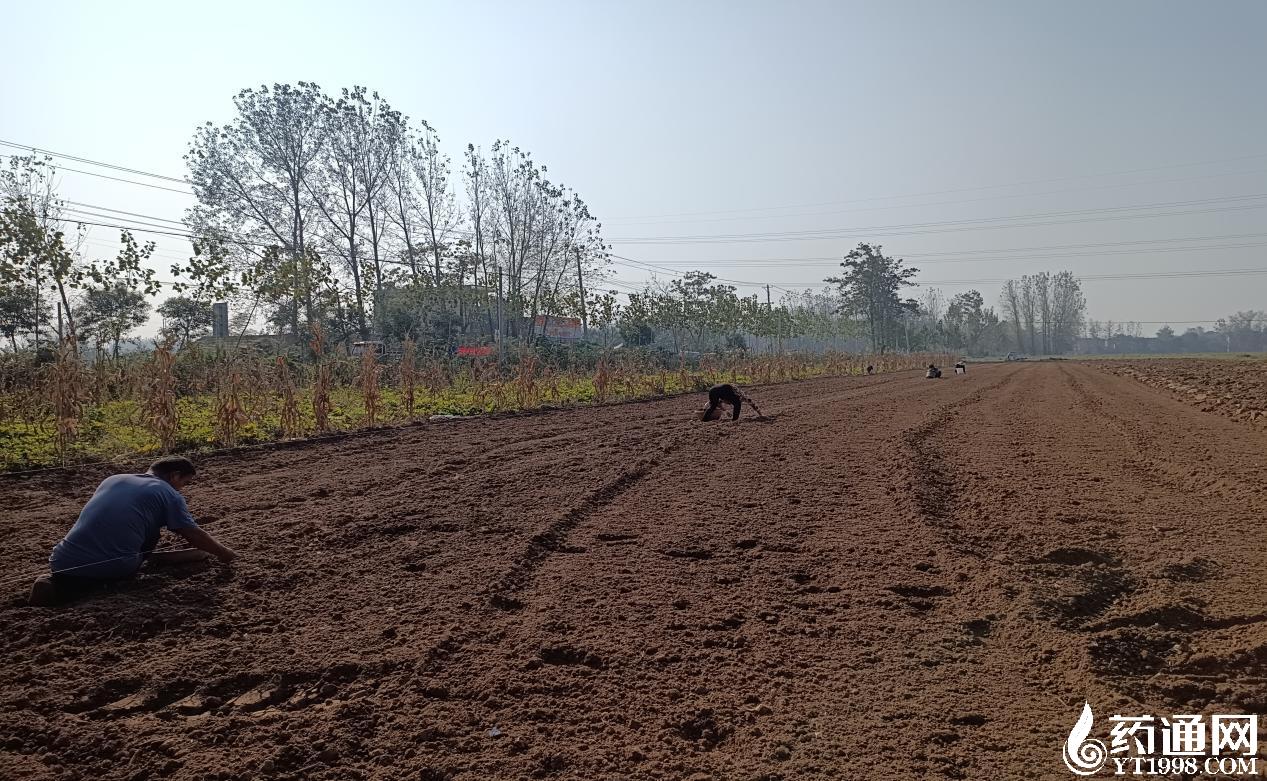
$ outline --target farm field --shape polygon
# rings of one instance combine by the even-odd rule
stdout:
[[[156,571],[109,594],[55,610],[24,606],[25,588],[109,467],[0,476],[0,562],[6,583],[0,611],[0,777],[18,779],[775,779],[1070,778],[1060,753],[1085,700],[1096,710],[1098,731],[1109,713],[1267,713],[1267,433],[1251,421],[1213,413],[1099,363],[1040,362],[980,365],[933,382],[914,371],[806,380],[751,391],[771,419],[705,424],[690,419],[703,395],[366,432],[331,441],[208,455],[187,495],[195,517],[244,556],[235,564]]]
[[[1125,361],[1110,360],[1097,364],[1109,371],[1168,391],[1208,412],[1214,412],[1267,429],[1267,361],[1261,356],[1246,356],[1234,359],[1200,359],[1184,358]]]

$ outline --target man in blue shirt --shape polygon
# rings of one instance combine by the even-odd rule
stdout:
[[[30,600],[34,605],[50,605],[81,587],[95,583],[131,578],[147,559],[159,563],[180,563],[206,560],[214,556],[227,563],[238,556],[197,526],[180,491],[196,477],[195,466],[185,457],[172,456],[156,460],[145,474],[120,474],[106,478],[99,486],[64,539],[57,544],[50,557],[51,575],[42,576],[33,584]],[[162,528],[167,528],[184,538],[194,549],[154,552]]]

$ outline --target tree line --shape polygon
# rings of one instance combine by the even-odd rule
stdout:
[[[195,128],[185,158],[195,201],[183,221],[194,252],[169,268],[177,282],[164,283],[153,269],[155,242],[140,243],[125,229],[112,259],[87,251],[87,228],[71,219],[56,191],[56,171],[49,158],[13,157],[0,176],[0,332],[12,352],[68,337],[111,357],[150,316],[152,298],[166,288],[170,294],[158,307],[165,337],[181,347],[210,330],[212,301],[230,301],[235,333],[245,333],[256,323],[305,345],[315,325],[335,344],[374,337],[448,350],[461,343],[489,343],[497,333],[530,344],[544,337],[550,318],[576,317],[594,342],[661,347],[670,352],[739,349],[847,349],[883,352],[950,348],[972,354],[1072,352],[1082,338],[1109,343],[1098,321],[1088,319],[1079,280],[1069,271],[1026,275],[1004,283],[996,311],[976,289],[945,299],[937,289],[910,295],[918,269],[865,242],[843,255],[840,271],[820,290],[740,295],[735,287],[701,270],[645,285],[621,302],[606,283],[609,258],[600,223],[577,192],[556,180],[546,166],[507,140],[496,140],[486,149],[467,142],[456,166],[430,123],[403,115],[378,93],[359,86],[329,94],[313,82],[245,88],[234,97],[232,119]],[[1241,312],[1216,332],[1236,333],[1237,344],[1257,344],[1254,326],[1237,325]],[[1207,344],[1200,335],[1160,339],[1170,345]]]
[[[223,263],[240,272],[250,309],[262,308],[273,326],[299,336],[316,321],[338,337],[368,337],[375,329],[374,314],[405,308],[417,315],[415,326],[443,340],[472,333],[494,317],[491,301],[501,301],[506,331],[516,335],[537,315],[547,311],[587,317],[584,279],[598,275],[607,262],[600,226],[576,191],[548,177],[548,169],[509,141],[496,140],[487,151],[468,143],[458,172],[441,147],[439,135],[425,120],[410,120],[375,92],[356,86],[333,97],[311,82],[243,90],[233,99],[237,114],[228,124],[198,127],[185,158],[197,203],[186,217],[216,269]],[[195,280],[204,280],[197,267],[186,270]]]

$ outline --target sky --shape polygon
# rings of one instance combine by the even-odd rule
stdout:
[[[778,2],[302,2],[0,2],[0,23],[10,29],[0,52],[0,140],[177,178],[187,174],[182,158],[196,125],[231,121],[233,94],[246,87],[305,80],[328,90],[362,84],[437,131],[456,168],[465,145],[509,138],[585,199],[611,244],[613,290],[701,268],[760,295],[817,288],[858,241],[875,242],[920,270],[914,297],[933,287],[947,297],[975,288],[996,308],[1002,280],[1040,271],[1070,270],[1082,278],[1090,318],[1142,322],[1146,334],[1169,322],[1178,329],[1267,305],[1267,2],[1228,0],[1204,3],[1155,0]],[[179,221],[192,197],[69,170],[73,168],[181,190],[179,184],[58,158],[63,199]],[[154,235],[161,277],[189,248],[177,238]],[[96,228],[88,249],[112,256],[118,232]]]

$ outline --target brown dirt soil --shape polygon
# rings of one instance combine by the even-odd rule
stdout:
[[[1106,370],[1165,390],[1207,412],[1215,412],[1236,420],[1246,422],[1267,431],[1267,360],[1255,359],[1154,359],[1134,361],[1097,361],[1095,365]]]
[[[920,373],[816,380],[755,391],[770,421],[700,423],[702,396],[374,432],[332,442],[208,457],[188,497],[195,516],[245,555],[234,565],[154,572],[100,597],[57,609],[26,607],[20,592],[106,470],[0,478],[0,557],[8,582],[1,607],[0,776],[7,779],[776,779],[1069,778],[1060,750],[1086,699],[1104,739],[1109,713],[1267,712],[1267,495],[1267,433],[1177,401],[1162,391],[1077,363],[973,365],[968,375],[926,381]]]

